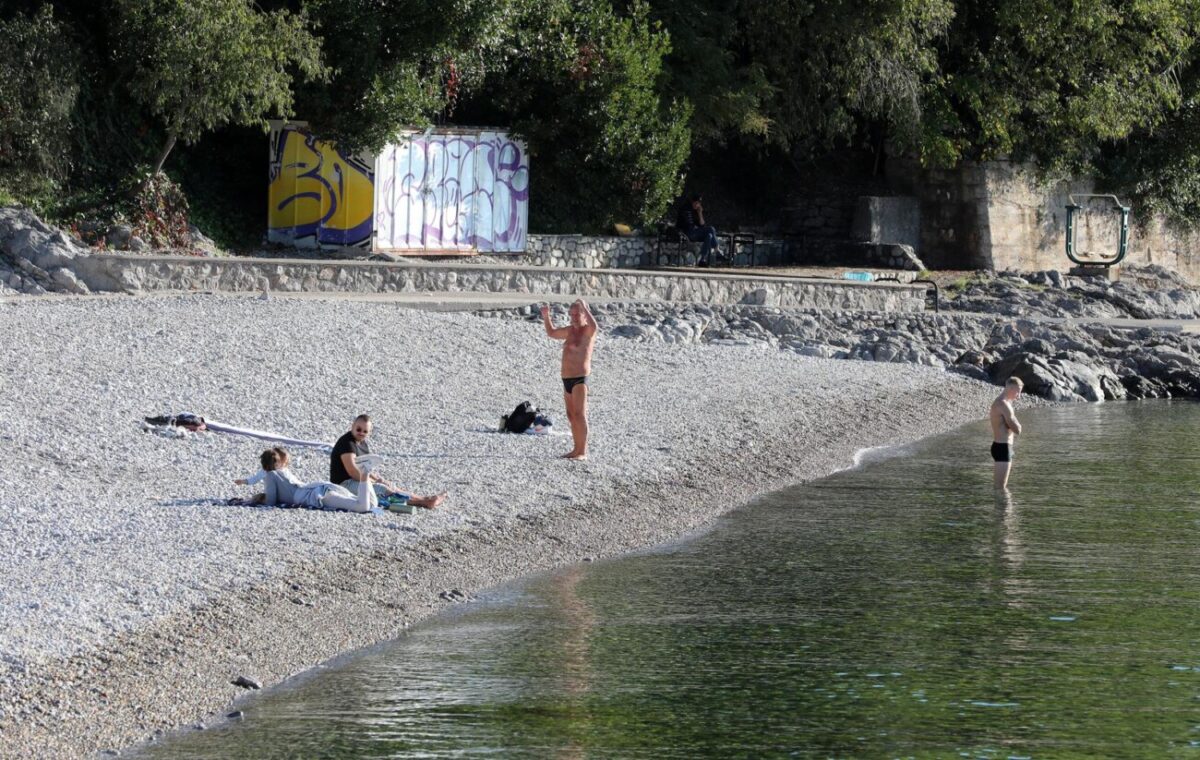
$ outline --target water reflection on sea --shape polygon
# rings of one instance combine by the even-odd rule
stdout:
[[[986,425],[970,426],[852,470],[763,499],[690,542],[533,578],[422,624],[398,640],[251,702],[242,721],[173,738],[143,755],[178,758],[348,757],[1042,757],[1155,757],[1200,754],[1200,502],[1200,405],[1183,402],[1061,406],[1024,413],[1009,497],[993,494]]]

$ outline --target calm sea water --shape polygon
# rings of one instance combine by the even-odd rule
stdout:
[[[404,637],[249,702],[243,721],[175,737],[143,754],[173,758],[412,757],[692,758],[697,757],[1200,757],[1200,405],[1180,401],[1069,407],[1025,412],[1009,499],[994,497],[985,425],[973,425],[823,480],[772,495],[734,514],[701,536],[647,553],[574,568],[507,587],[414,628]]]

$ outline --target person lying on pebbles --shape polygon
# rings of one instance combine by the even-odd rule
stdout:
[[[250,477],[233,481],[238,485],[255,485],[262,482],[266,491],[255,498],[268,506],[283,504],[297,504],[310,507],[334,510],[339,509],[362,513],[368,512],[377,505],[376,495],[373,489],[363,488],[357,496],[342,486],[326,481],[304,483],[288,469],[290,458],[286,451],[279,446],[263,451],[260,457],[261,470]],[[360,462],[359,469],[362,477],[366,478],[375,464],[373,461]]]

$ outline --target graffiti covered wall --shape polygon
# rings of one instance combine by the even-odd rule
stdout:
[[[342,154],[329,144],[317,139],[299,124],[272,124],[271,137],[268,236],[269,241],[306,247],[369,246],[371,241],[374,182],[374,172],[370,162]]]
[[[381,250],[476,250],[482,252],[522,252],[526,246],[529,188],[528,155],[524,145],[501,132],[460,130],[426,133],[411,133],[385,149],[376,161],[375,248]]]

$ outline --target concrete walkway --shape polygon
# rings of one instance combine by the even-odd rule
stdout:
[[[294,292],[272,291],[268,297],[302,300],[330,300],[393,304],[399,307],[442,312],[466,312],[518,308],[541,302],[569,304],[577,297],[569,294],[493,292],[379,292],[365,293],[341,291]],[[1148,328],[1161,331],[1200,334],[1200,319],[1177,319],[1092,318],[1033,316],[1020,316],[1013,319],[1068,325],[1100,324],[1123,329]],[[25,295],[0,297],[0,304],[16,304],[35,298],[39,300],[60,300],[139,297],[146,298],[179,296],[181,292],[157,291],[135,295],[108,293],[84,296],[63,294]],[[656,298],[587,297],[588,302],[597,304],[631,302],[687,303]],[[219,295],[246,298],[262,298],[262,293],[243,291],[222,291]],[[981,317],[990,315],[973,312],[942,310],[942,316]]]
[[[383,303],[427,311],[464,312],[517,308],[543,302],[549,303],[570,304],[577,298],[572,295],[521,293],[452,292],[364,293],[337,291],[313,292],[292,292],[272,291],[268,297],[298,300],[320,300]],[[26,295],[0,296],[0,305],[28,302],[34,299],[41,301],[65,301],[89,299],[151,298],[173,298],[182,295],[220,295],[225,297],[262,298],[262,293],[242,291],[223,292],[207,291],[156,291],[136,294],[112,293],[95,293],[88,295],[49,293],[36,296]],[[631,302],[631,298],[589,298],[588,302],[594,304],[620,302]],[[641,301],[661,301],[661,299],[637,299]]]
[[[274,291],[269,293],[269,298],[281,298],[299,300],[329,300],[393,304],[400,307],[442,312],[464,312],[516,308],[543,302],[569,304],[577,298],[573,295],[526,293],[468,292],[406,292],[363,293],[330,291],[326,292],[282,292]],[[621,298],[587,297],[589,303],[627,302],[631,300]],[[242,292],[220,292],[224,296],[236,296],[250,298],[262,298],[262,293]],[[662,299],[639,299],[657,301]]]

